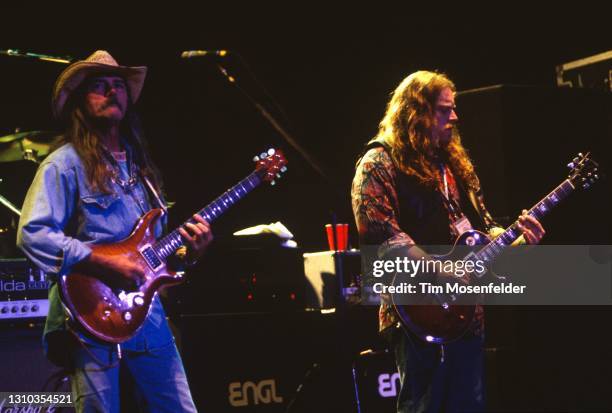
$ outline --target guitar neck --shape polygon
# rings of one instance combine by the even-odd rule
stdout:
[[[232,206],[261,184],[262,180],[257,170],[244,179],[221,195],[209,204],[196,213],[205,219],[210,223],[220,216]],[[176,252],[176,250],[184,245],[184,241],[177,228],[157,241],[153,247],[155,251],[160,259],[165,259]],[[190,217],[181,227],[188,223],[195,223],[194,219]]]
[[[535,205],[528,211],[528,215],[540,220],[554,207],[573,192],[575,188],[570,180],[566,179],[557,187]],[[478,258],[486,262],[492,261],[499,256],[504,249],[511,244],[522,234],[518,226],[516,221],[490,243],[478,252]]]

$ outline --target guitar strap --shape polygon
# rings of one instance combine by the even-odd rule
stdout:
[[[167,207],[163,201],[153,185],[150,181],[146,176],[142,175],[143,179],[151,193],[161,209],[163,210],[164,214],[167,214]]]
[[[449,215],[449,227],[451,232],[456,237],[460,235],[464,232],[473,229],[472,225],[467,217],[463,212],[460,205],[457,201],[454,194],[459,192],[455,178],[452,179],[452,188],[450,188],[447,170],[447,168],[444,164],[440,163],[439,166],[444,188],[438,188],[438,190],[441,194],[443,203]]]

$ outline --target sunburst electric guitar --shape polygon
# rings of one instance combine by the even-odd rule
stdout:
[[[162,288],[182,283],[184,277],[182,272],[173,271],[167,267],[167,259],[185,244],[177,228],[157,241],[154,236],[155,224],[164,212],[160,209],[153,209],[141,217],[130,236],[120,242],[109,244],[92,245],[92,249],[110,258],[123,256],[140,265],[145,274],[144,282],[135,289],[124,289],[107,281],[105,277],[75,271],[60,277],[60,290],[63,303],[72,317],[87,331],[100,340],[112,343],[121,343],[132,337],[142,325],[150,309],[154,296]],[[263,182],[274,183],[286,169],[286,160],[282,152],[271,149],[255,158],[256,167],[253,172],[197,213],[209,222],[213,221]]]

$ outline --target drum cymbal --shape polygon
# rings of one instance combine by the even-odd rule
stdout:
[[[57,132],[43,131],[26,131],[0,137],[0,162],[8,162],[26,159],[34,161],[38,161],[48,155],[52,147],[61,137]]]

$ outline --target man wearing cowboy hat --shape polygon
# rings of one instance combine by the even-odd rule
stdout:
[[[18,232],[18,244],[32,261],[50,276],[49,309],[44,335],[48,358],[71,369],[71,380],[77,411],[119,412],[119,372],[121,367],[134,380],[139,400],[148,411],[195,411],[184,370],[159,299],[155,298],[148,316],[138,333],[119,347],[94,339],[69,320],[60,301],[56,277],[69,273],[74,265],[117,274],[125,283],[138,282],[144,275],[143,270],[133,262],[123,258],[108,260],[92,251],[90,244],[116,242],[128,237],[142,214],[155,207],[164,207],[161,195],[161,178],[148,152],[133,106],[141,92],[147,68],[120,66],[107,51],[97,51],[84,60],[71,64],[59,76],[53,89],[52,106],[54,115],[65,124],[64,144],[46,158],[40,166],[25,200]],[[188,257],[192,260],[200,257],[212,239],[212,234],[206,221],[196,214],[196,224],[180,230],[188,245]],[[157,237],[162,233],[161,222],[156,229]]]

